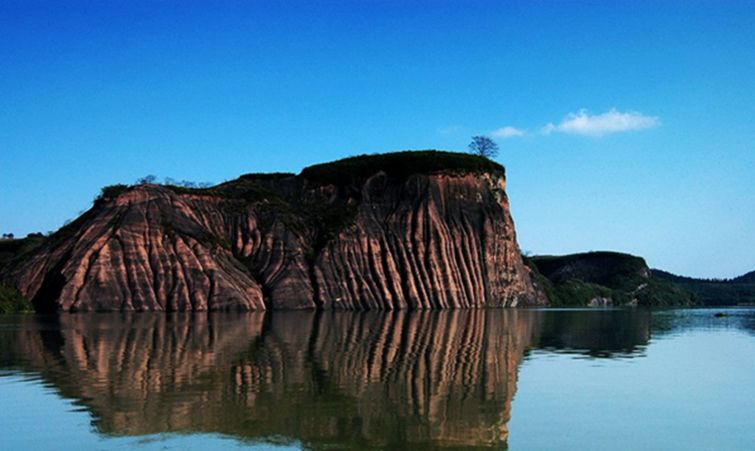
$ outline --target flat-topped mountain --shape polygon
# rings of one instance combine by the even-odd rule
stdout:
[[[147,311],[302,309],[432,309],[545,304],[545,296],[535,288],[520,253],[506,195],[504,167],[487,159],[466,154],[435,151],[419,151],[355,157],[306,168],[299,174],[250,174],[210,188],[195,189],[150,184],[107,186],[89,211],[36,246],[10,259],[2,268],[2,280],[31,299],[36,311],[142,310]]]

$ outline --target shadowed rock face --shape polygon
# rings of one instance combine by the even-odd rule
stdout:
[[[245,177],[209,190],[176,190],[154,185],[140,185],[112,199],[99,200],[91,210],[53,236],[30,257],[17,264],[2,277],[32,299],[37,311],[170,311],[300,309],[426,309],[511,306],[546,303],[544,296],[532,286],[529,270],[522,262],[505,192],[503,173],[434,173],[395,178],[379,170],[369,178],[344,185],[316,183],[299,176],[254,179]]]
[[[91,411],[96,429],[105,434],[136,435],[166,432],[213,432],[253,440],[282,437],[314,447],[359,448],[465,446],[505,446],[518,368],[525,350],[536,333],[541,312],[522,310],[466,310],[447,312],[286,312],[202,315],[140,315],[136,314],[63,315],[46,324],[27,317],[19,332],[0,331],[0,341],[17,355],[2,365],[36,373],[59,390]]]

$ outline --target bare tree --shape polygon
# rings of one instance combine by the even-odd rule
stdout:
[[[497,144],[489,137],[480,135],[481,136],[473,136],[471,142],[468,147],[469,147],[470,152],[476,155],[487,158],[493,158],[497,156],[499,148]]]

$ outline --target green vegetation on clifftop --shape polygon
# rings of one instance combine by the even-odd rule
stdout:
[[[108,200],[113,199],[126,192],[131,188],[129,185],[121,184],[115,184],[101,188],[101,191],[99,195],[95,200],[95,203]]]
[[[504,167],[489,159],[471,154],[432,150],[423,151],[406,151],[381,154],[355,156],[327,163],[310,166],[302,170],[300,176],[312,182],[324,184],[346,185],[356,183],[369,177],[380,171],[384,171],[388,176],[400,179],[404,179],[413,174],[443,172],[458,173],[471,172],[475,173],[492,172],[504,173]]]

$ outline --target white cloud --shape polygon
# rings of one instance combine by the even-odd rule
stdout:
[[[510,126],[507,126],[500,128],[489,133],[492,137],[497,138],[503,139],[513,137],[518,137],[526,135],[526,131]]]
[[[635,111],[622,112],[612,109],[602,114],[594,115],[590,115],[584,108],[577,113],[572,113],[565,117],[559,124],[555,125],[551,122],[542,128],[542,133],[547,134],[556,132],[579,135],[593,136],[597,137],[619,132],[648,129],[659,125],[660,121],[657,117],[647,116]]]

